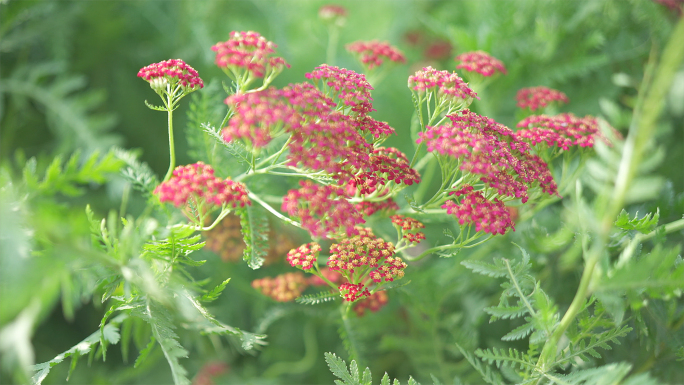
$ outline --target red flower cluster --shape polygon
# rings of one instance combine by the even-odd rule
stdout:
[[[313,242],[306,244],[301,246],[296,249],[290,250],[287,254],[286,260],[290,263],[292,267],[300,267],[304,270],[311,269],[316,262],[319,253],[321,249],[320,244]]]
[[[472,52],[469,52],[459,55],[454,60],[461,63],[456,66],[457,69],[463,69],[470,72],[476,72],[486,77],[492,76],[498,72],[506,74],[507,72],[505,67],[501,61],[491,56],[487,53],[482,51],[476,51]]]
[[[389,199],[383,201],[377,202],[373,202],[365,201],[357,203],[355,207],[358,211],[362,213],[366,216],[370,216],[377,212],[384,211],[390,212],[394,211],[399,210],[399,206],[394,201],[392,198],[387,198]]]
[[[160,184],[153,192],[158,195],[161,202],[171,201],[176,207],[192,203],[206,202],[218,206],[225,204],[235,208],[251,204],[247,195],[246,186],[242,183],[233,181],[229,178],[223,180],[215,176],[213,168],[200,162],[185,166],[178,166],[173,172],[173,177],[169,180]]]
[[[465,172],[479,175],[482,181],[490,187],[496,189],[499,194],[522,199],[523,203],[528,199],[527,191],[530,186],[538,184],[544,191],[550,194],[557,193],[556,186],[546,164],[538,157],[529,153],[529,145],[517,139],[512,130],[490,119],[472,112],[466,109],[450,116],[451,124],[427,128],[425,132],[419,134],[418,142],[426,141],[428,150],[460,159],[460,169]]]
[[[430,92],[434,92],[438,100],[447,102],[453,104],[460,104],[464,102],[472,101],[472,99],[479,99],[476,93],[455,73],[451,73],[447,71],[440,71],[428,66],[417,72],[408,78],[408,86],[412,91],[417,91],[420,96]]]
[[[328,97],[339,99],[339,108],[349,108],[358,114],[363,115],[373,111],[371,92],[373,88],[367,81],[364,75],[346,69],[323,64],[311,72],[305,74],[306,78],[312,80],[317,87]]]
[[[142,78],[150,83],[151,88],[157,91],[165,90],[168,84],[173,89],[179,83],[184,91],[193,91],[197,89],[203,88],[204,85],[202,80],[195,69],[188,65],[183,60],[177,59],[171,59],[162,62],[151,64],[139,70],[137,76]]]
[[[353,302],[361,298],[370,296],[370,293],[366,287],[365,289],[363,283],[354,284],[348,283],[344,283],[339,286],[339,290],[341,295],[345,300],[349,302]]]
[[[272,278],[268,277],[252,281],[252,287],[258,290],[263,294],[279,302],[289,302],[300,296],[304,290],[308,287],[308,282],[303,273],[299,272],[294,272],[290,273],[285,273]]]
[[[368,297],[361,300],[354,305],[353,309],[359,317],[363,316],[367,309],[373,312],[377,312],[388,303],[388,296],[385,290],[379,291],[373,294]]]
[[[424,233],[420,232],[416,232],[416,230],[421,229],[425,227],[425,225],[419,221],[413,218],[402,215],[397,214],[390,217],[392,223],[400,229],[403,236],[407,240],[409,244],[418,243],[425,239],[426,239]]]
[[[279,72],[285,67],[290,67],[283,58],[272,56],[277,46],[273,43],[267,40],[257,32],[250,31],[244,32],[234,31],[230,33],[230,39],[225,42],[218,43],[211,48],[216,52],[216,57],[215,62],[218,67],[232,71],[235,74],[239,74],[243,70],[248,71],[252,77],[263,77],[268,73],[272,71]]]
[[[407,265],[398,257],[394,257],[394,245],[375,236],[370,229],[358,228],[359,235],[344,239],[339,243],[331,245],[329,258],[327,264],[331,270],[339,271],[347,278],[351,277],[352,273],[358,272],[362,273],[370,271],[369,277],[376,283],[392,281],[404,277],[404,269]]]
[[[536,87],[524,88],[518,91],[516,96],[517,106],[522,109],[529,108],[532,112],[545,107],[553,102],[568,103],[569,101],[566,95],[559,91],[546,87],[540,86]]]
[[[445,202],[442,208],[446,209],[448,214],[454,215],[457,218],[460,225],[475,225],[475,230],[493,234],[504,234],[509,227],[515,230],[514,225],[510,217],[510,213],[504,204],[498,199],[490,200],[486,199],[481,191],[474,191],[472,186],[467,185],[460,190],[450,193],[456,197],[463,196],[459,203],[450,200]]]
[[[295,190],[290,190],[283,200],[282,209],[291,216],[300,219],[303,228],[308,230],[313,237],[334,237],[340,234],[357,234],[358,230],[353,227],[364,222],[360,213],[347,201],[341,188],[333,186],[326,186],[318,185],[308,180],[300,182],[301,189]]]
[[[591,116],[587,116],[580,118],[570,113],[564,113],[554,116],[541,115],[537,116],[531,116],[518,123],[517,128],[523,128],[515,133],[517,139],[531,142],[534,145],[544,142],[549,146],[557,146],[567,151],[571,146],[589,147],[593,147],[594,143],[596,137],[603,138],[600,133],[598,124],[596,119]]]
[[[386,59],[396,63],[405,63],[406,59],[402,52],[397,49],[386,42],[381,42],[374,40],[367,42],[359,41],[351,43],[346,46],[347,51],[358,56],[360,62],[370,70],[371,70],[382,65]]]

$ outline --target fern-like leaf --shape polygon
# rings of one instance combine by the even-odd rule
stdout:
[[[123,166],[123,162],[117,159],[113,150],[101,157],[98,151],[93,152],[89,157],[82,159],[80,154],[77,150],[65,164],[61,156],[56,156],[47,168],[43,177],[39,178],[36,174],[36,162],[35,157],[29,160],[23,170],[24,181],[28,190],[36,194],[51,196],[60,193],[69,196],[77,196],[83,194],[84,190],[79,185],[90,183],[104,183],[108,174],[115,173]]]
[[[133,188],[144,193],[148,198],[152,195],[154,190],[159,183],[157,177],[147,164],[138,161],[138,154],[134,152],[121,149],[115,149],[116,157],[124,162],[126,166],[122,172],[123,177],[133,186]]]
[[[560,358],[556,363],[557,365],[564,364],[568,362],[574,362],[575,357],[584,360],[588,360],[588,354],[595,358],[601,358],[601,356],[596,349],[601,348],[605,350],[613,350],[609,343],[620,345],[619,338],[625,337],[633,328],[626,326],[622,326],[617,328],[605,331],[603,333],[591,335],[588,341],[585,339],[580,340],[579,342],[568,347],[567,352],[562,352]]]
[[[637,231],[644,234],[650,233],[656,228],[659,218],[659,210],[654,213],[647,214],[642,218],[638,220],[638,211],[633,219],[630,219],[626,211],[623,209],[617,218],[614,224],[620,229],[628,231]]]
[[[67,357],[72,357],[72,364],[69,371],[70,374],[74,369],[79,356],[87,354],[91,352],[93,347],[99,344],[104,340],[108,343],[115,344],[120,340],[119,329],[119,325],[129,316],[126,314],[120,314],[108,323],[76,345],[47,362],[32,366],[35,373],[31,379],[32,384],[36,385],[40,385],[45,378],[49,373],[52,367],[60,363]]]
[[[311,305],[316,305],[322,303],[336,300],[341,298],[338,293],[324,291],[314,294],[303,295],[295,299],[296,302],[300,304]]]
[[[510,350],[492,348],[485,350],[479,349],[475,351],[475,354],[483,360],[490,364],[495,363],[497,367],[507,366],[513,368],[518,368],[522,370],[531,370],[536,367],[536,363],[526,354],[512,348],[508,349]]]
[[[202,296],[199,300],[203,302],[210,302],[216,300],[221,294],[227,285],[230,281],[230,277],[218,285],[213,289]]]
[[[471,353],[467,351],[460,345],[456,343],[456,346],[461,352],[465,358],[470,364],[482,377],[482,378],[486,383],[494,385],[503,385],[503,379],[499,373],[493,372],[491,367],[482,363],[477,357]]]

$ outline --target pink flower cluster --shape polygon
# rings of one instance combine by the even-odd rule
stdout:
[[[455,104],[459,104],[465,101],[479,98],[475,92],[455,73],[451,73],[447,71],[440,71],[428,66],[417,72],[408,78],[408,87],[420,95],[430,92],[435,92],[438,100],[443,100]]]
[[[366,42],[360,41],[351,43],[346,46],[347,51],[358,56],[362,64],[371,70],[382,65],[386,59],[395,63],[405,63],[406,59],[402,52],[397,49],[386,42],[381,42],[374,40]]]
[[[364,115],[372,111],[372,101],[371,92],[373,88],[367,81],[363,74],[359,74],[353,71],[323,64],[311,72],[305,74],[306,78],[311,80],[324,92],[326,96],[339,99],[342,107],[349,107],[354,112],[360,115]]]
[[[541,115],[535,116],[531,116],[518,123],[517,127],[522,129],[514,133],[517,139],[523,141],[527,141],[535,145],[539,143],[545,143],[549,146],[557,146],[567,151],[571,146],[588,147],[593,147],[596,136],[603,139],[600,133],[598,124],[596,119],[591,116],[587,116],[580,118],[570,113],[565,113],[554,116]]]
[[[176,84],[180,84],[185,91],[203,88],[204,85],[202,80],[195,69],[188,65],[183,60],[177,59],[172,59],[152,64],[151,64],[139,70],[137,76],[149,82],[151,87],[156,90],[165,90],[167,83],[173,88]]]
[[[396,203],[392,198],[387,198],[389,199],[383,201],[377,202],[373,202],[365,201],[357,203],[355,207],[358,211],[362,213],[366,216],[370,216],[377,212],[385,211],[388,212],[399,210],[399,207]]]
[[[344,283],[339,286],[340,295],[348,302],[353,302],[361,298],[368,297],[371,295],[367,288],[366,289],[362,283],[354,284],[348,283]]]
[[[531,111],[535,111],[541,108],[544,108],[553,102],[568,103],[569,101],[566,95],[559,91],[546,87],[540,86],[536,87],[524,88],[518,91],[516,96],[517,106],[523,109],[529,108]]]
[[[498,72],[505,74],[508,73],[503,63],[499,60],[482,51],[475,51],[473,52],[469,52],[459,55],[454,60],[461,63],[456,66],[457,69],[463,69],[470,72],[476,72],[486,77],[492,76]]]
[[[250,31],[244,32],[234,31],[230,33],[230,39],[225,42],[218,43],[211,48],[216,52],[216,57],[215,62],[218,67],[236,72],[243,70],[249,71],[250,75],[254,77],[264,77],[266,73],[274,70],[279,72],[285,67],[290,67],[283,58],[272,56],[277,46],[273,43],[267,40],[257,32]]]
[[[361,300],[354,305],[353,309],[358,317],[362,317],[365,313],[366,310],[370,310],[372,312],[377,312],[388,303],[388,296],[385,290],[379,291]]]
[[[482,181],[490,187],[496,189],[499,194],[522,199],[523,203],[528,199],[527,191],[530,186],[538,184],[548,194],[557,194],[557,187],[545,163],[538,157],[529,153],[529,145],[517,139],[516,135],[508,128],[490,119],[472,112],[466,109],[449,116],[452,124],[426,128],[425,132],[419,134],[418,143],[425,141],[428,151],[433,151],[456,158],[460,160],[460,171],[479,175]]]
[[[251,204],[248,197],[245,184],[228,179],[223,180],[215,176],[212,167],[201,162],[189,165],[176,167],[173,172],[173,177],[169,180],[160,184],[153,192],[158,195],[161,202],[171,201],[176,207],[192,203],[206,202],[218,206],[225,204],[235,208]]]
[[[359,235],[349,238],[345,238],[339,243],[331,245],[330,250],[330,254],[327,264],[331,270],[338,271],[348,278],[356,271],[364,272],[372,269],[369,274],[370,278],[376,283],[387,282],[402,278],[407,265],[400,258],[394,256],[394,245],[375,236],[370,229],[357,228]]]
[[[252,281],[251,286],[259,291],[263,294],[279,302],[287,302],[292,301],[301,295],[303,291],[307,288],[309,284],[305,276],[300,272],[292,272],[279,275],[273,278],[269,277],[266,277]]]
[[[415,243],[416,244],[426,239],[424,233],[415,231],[425,227],[425,225],[419,221],[413,218],[402,215],[397,214],[390,217],[392,223],[400,229],[403,235],[407,242],[411,244]]]
[[[282,209],[291,216],[300,219],[302,227],[310,232],[313,237],[334,237],[341,233],[349,235],[358,233],[354,226],[365,223],[360,213],[347,201],[341,188],[330,185],[326,186],[318,185],[308,180],[300,182],[301,189],[290,190],[283,200]]]
[[[290,263],[292,267],[299,267],[304,270],[307,270],[312,268],[316,262],[319,253],[321,249],[320,245],[316,242],[312,242],[291,250],[287,253],[286,260]]]
[[[456,197],[463,196],[458,204],[451,200],[445,202],[442,208],[446,209],[448,214],[453,215],[457,218],[460,225],[475,225],[475,230],[493,234],[504,234],[508,228],[515,230],[509,211],[499,199],[489,200],[484,197],[481,191],[474,191],[472,186],[467,185],[460,190],[450,193]]]

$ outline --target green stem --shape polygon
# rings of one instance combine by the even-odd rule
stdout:
[[[170,163],[169,168],[164,178],[163,182],[168,181],[171,177],[173,173],[175,166],[175,150],[173,128],[173,111],[174,107],[172,99],[169,94],[167,103],[168,121],[168,134],[169,138],[170,158]]]
[[[249,198],[250,198],[258,203],[267,210],[277,217],[285,222],[297,227],[302,228],[300,223],[289,218],[280,213],[275,209],[267,203],[261,199],[255,194],[251,192],[248,193]]]
[[[339,27],[335,25],[330,25],[328,29],[329,34],[329,38],[326,53],[326,64],[331,65],[329,66],[334,66],[336,56],[337,46],[339,38]]]

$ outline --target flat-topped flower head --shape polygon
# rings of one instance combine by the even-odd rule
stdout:
[[[365,68],[366,68],[370,71],[388,61],[395,63],[405,63],[406,59],[402,52],[387,42],[382,42],[375,40],[366,42],[360,41],[354,42],[346,45],[347,51],[355,55]]]
[[[309,283],[303,273],[299,272],[292,272],[279,275],[273,278],[267,277],[252,281],[252,287],[267,296],[279,302],[287,302],[292,301],[301,295],[304,290],[308,287]]]
[[[362,283],[354,284],[348,283],[344,283],[339,286],[340,295],[343,299],[348,302],[353,302],[359,299],[370,296],[370,293],[367,288],[366,289]]]
[[[460,169],[464,174],[469,173],[477,176],[488,186],[496,190],[499,194],[522,199],[523,203],[528,199],[528,188],[539,183],[543,190],[551,194],[555,193],[555,182],[548,180],[548,165],[529,154],[529,144],[518,139],[512,130],[490,119],[467,110],[463,110],[455,114],[446,116],[451,120],[450,124],[433,127],[428,126],[425,132],[419,134],[418,142],[425,142],[428,150],[459,159]]]
[[[369,277],[376,283],[389,282],[403,277],[406,264],[401,258],[395,256],[395,248],[393,244],[375,236],[369,228],[357,228],[359,235],[342,239],[339,243],[330,246],[330,255],[327,265],[330,269],[339,272],[348,279],[358,272],[367,272]]]
[[[372,102],[371,91],[374,89],[366,79],[365,75],[357,73],[353,71],[325,64],[323,64],[304,76],[308,79],[312,80],[316,87],[327,96],[338,101],[338,108],[344,111],[347,109],[360,115],[366,114],[372,111]]]
[[[417,171],[410,167],[410,163],[406,155],[396,148],[390,147],[377,147],[373,152],[370,158],[372,172],[383,180],[383,184],[391,181],[397,184],[403,184],[409,186],[415,183],[419,183],[421,179]]]
[[[457,69],[463,69],[469,72],[475,72],[485,77],[489,77],[499,73],[506,74],[507,71],[504,65],[501,61],[482,51],[475,51],[461,54],[456,57],[454,60],[461,63],[456,66]]]
[[[216,52],[215,64],[220,68],[236,82],[244,84],[248,84],[256,78],[273,78],[278,74],[286,67],[290,67],[283,58],[274,56],[276,45],[265,38],[256,32],[250,31],[244,32],[234,31],[230,33],[230,40],[215,44],[211,49]],[[248,78],[244,76],[248,74]]]
[[[427,93],[432,92],[439,101],[443,101],[452,105],[469,105],[473,99],[479,99],[476,93],[455,73],[451,73],[447,71],[440,71],[428,66],[408,77],[408,87],[420,97],[421,101]]]
[[[357,131],[352,117],[334,111],[322,120],[305,124],[294,131],[289,144],[290,153],[287,158],[290,166],[302,167],[312,170],[323,170],[337,180],[340,185],[344,185],[353,175],[356,170],[369,167],[369,157],[372,147]]]
[[[321,249],[320,245],[316,242],[312,242],[301,246],[295,249],[290,250],[287,254],[286,260],[294,267],[300,268],[304,270],[307,270],[312,268],[316,262],[319,253]]]
[[[321,7],[318,12],[318,17],[325,23],[340,27],[346,23],[347,15],[347,9],[339,5],[329,4]]]
[[[212,167],[201,162],[185,166],[178,166],[173,172],[173,176],[167,181],[160,184],[153,192],[158,195],[161,202],[171,202],[177,207],[188,205],[193,205],[197,206],[205,204],[220,206],[224,205],[234,208],[243,207],[251,204],[244,183],[234,181],[229,178],[224,180],[215,176]]]
[[[301,188],[289,191],[283,199],[282,210],[288,213],[291,217],[300,219],[303,228],[309,231],[312,237],[334,238],[343,235],[350,235],[357,234],[356,225],[365,223],[361,215],[346,198],[342,189],[331,185],[325,186],[317,184],[309,180],[300,181]]]
[[[593,147],[596,138],[604,139],[601,135],[597,121],[593,116],[587,116],[580,118],[570,113],[563,113],[555,116],[540,115],[536,116],[531,116],[518,123],[517,127],[522,129],[515,133],[517,139],[527,141],[534,145],[541,143],[545,143],[549,146],[555,146],[567,151],[571,146],[588,147]]]
[[[202,80],[195,69],[188,65],[182,59],[171,59],[157,63],[151,64],[140,69],[137,76],[142,78],[150,83],[151,88],[158,93],[168,90],[172,93],[178,86],[183,93],[188,93],[203,88],[204,84]]]
[[[544,108],[553,103],[568,103],[569,101],[566,95],[559,91],[542,86],[525,88],[519,90],[516,96],[517,106],[522,109],[529,109],[533,111]]]
[[[356,204],[357,211],[361,212],[365,216],[370,216],[378,212],[382,212],[389,213],[399,210],[399,207],[396,203],[391,197],[387,199],[379,202],[365,201],[360,202]]]
[[[238,139],[247,140],[252,147],[264,147],[272,140],[272,131],[277,131],[284,126],[298,122],[298,117],[295,113],[294,109],[283,100],[281,90],[271,88],[261,91],[233,94],[224,101],[235,112],[227,126],[223,130],[223,137],[226,142]]]
[[[510,228],[515,230],[514,225],[510,217],[510,213],[504,204],[498,199],[490,200],[486,199],[481,191],[474,191],[472,186],[467,185],[461,189],[450,194],[457,198],[461,197],[458,203],[452,200],[446,201],[442,208],[446,209],[448,214],[453,215],[457,218],[460,225],[474,225],[477,232],[481,231],[492,234],[504,234]]]
[[[264,90],[237,94],[230,96],[224,101],[235,113],[223,131],[224,140],[228,142],[237,139],[248,141],[249,145],[255,147],[264,147],[270,142],[274,135],[278,135],[284,132],[301,132],[303,126],[313,121],[319,121],[329,116],[335,106],[334,102],[323,94],[312,85],[307,83],[291,84],[283,89],[269,88]]]

